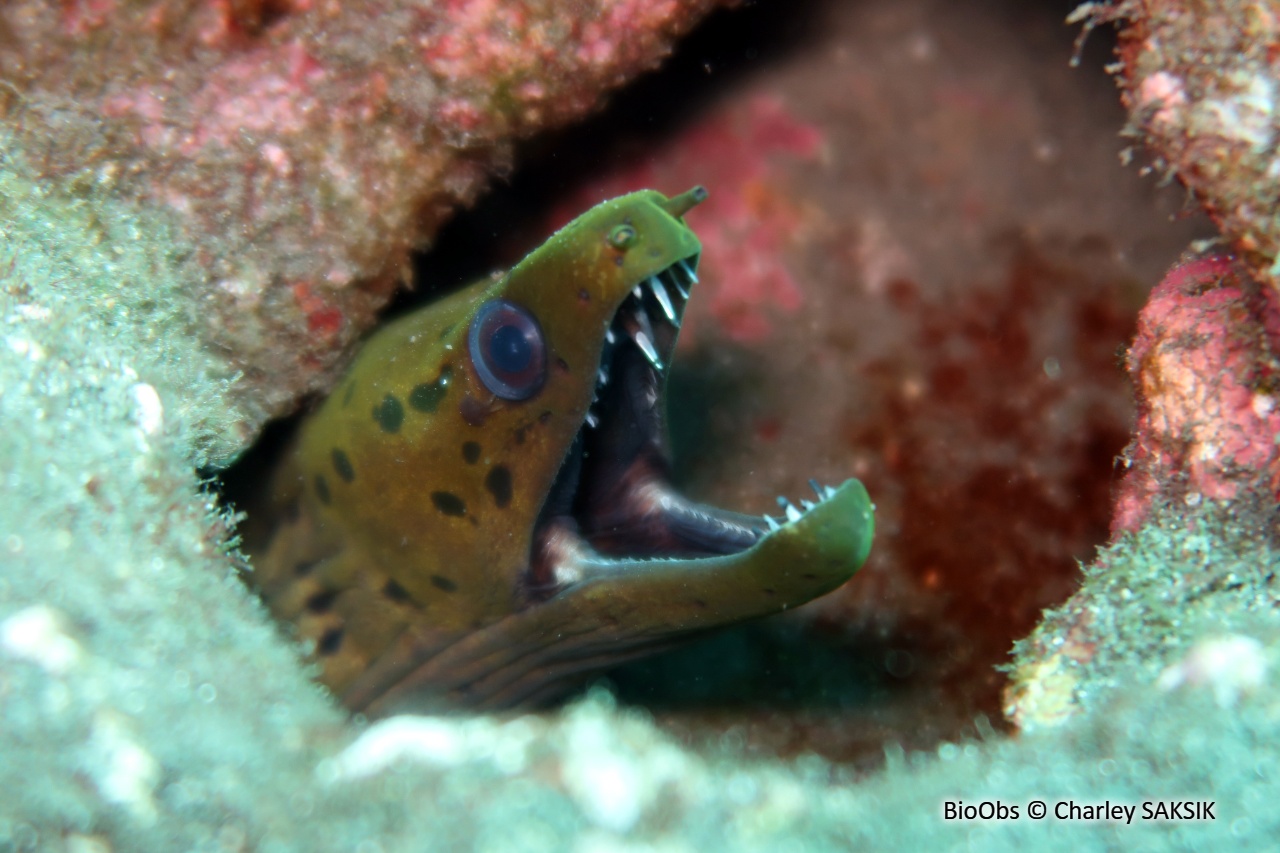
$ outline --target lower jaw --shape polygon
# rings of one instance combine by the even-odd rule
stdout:
[[[874,529],[873,508],[862,484],[853,479],[824,492],[821,500],[738,552],[698,558],[621,558],[600,556],[571,531],[542,539],[565,582],[549,594],[504,618],[456,640],[371,693],[379,698],[361,708],[377,715],[409,707],[499,709],[552,699],[599,671],[670,646],[704,631],[796,607],[840,586],[854,574],[867,558]]]

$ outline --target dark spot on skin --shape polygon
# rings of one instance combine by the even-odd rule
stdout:
[[[466,512],[466,507],[464,501],[453,493],[444,491],[434,491],[430,496],[433,503],[441,513],[452,516],[463,516]]]
[[[816,579],[816,575],[812,573],[804,573],[801,578],[808,580],[812,580]]]
[[[439,589],[445,592],[453,592],[457,590],[457,584],[448,578],[438,575],[431,575],[430,579],[432,584]]]
[[[290,524],[295,523],[300,519],[300,508],[297,500],[289,502],[284,511],[284,518],[285,522]]]
[[[539,423],[544,425],[549,422],[552,417],[552,411],[543,411],[539,417]]]
[[[342,399],[341,406],[344,408],[348,406],[352,399],[356,388],[356,381],[351,381],[348,385],[345,391]]]
[[[445,366],[436,380],[432,382],[419,384],[412,389],[408,398],[409,404],[416,410],[427,413],[434,413],[447,394],[452,374],[452,370],[449,366]]]
[[[566,374],[570,372],[570,368],[566,361],[562,358],[556,358],[556,367],[562,372]]]
[[[619,254],[614,258],[614,262],[616,266],[621,267],[625,264],[625,254]]]
[[[770,596],[777,594],[775,590],[771,588],[763,588],[763,592]]]
[[[525,425],[517,429],[514,434],[514,440],[517,445],[523,445],[526,439],[526,435],[528,427],[529,426]]]
[[[481,452],[481,447],[478,442],[469,441],[462,444],[462,458],[469,464],[474,464],[479,460]]]
[[[335,447],[331,453],[332,464],[336,472],[342,480],[349,483],[353,481],[355,477],[355,473],[349,458],[344,451]]]
[[[701,609],[707,609],[708,605],[706,601],[699,599],[694,599],[693,602],[695,605]]]
[[[329,488],[323,475],[317,474],[314,483],[314,488],[318,498],[323,505],[330,505],[331,501],[331,496]]]
[[[478,427],[483,425],[489,414],[488,406],[468,394],[459,402],[459,414],[468,425]]]
[[[586,289],[579,289],[578,296],[579,300],[585,304],[590,302],[590,295]]]
[[[411,600],[410,595],[406,589],[394,580],[390,579],[384,584],[383,592],[386,596],[394,601],[401,603],[405,603]]]
[[[456,326],[456,323],[451,323],[446,325],[439,336],[439,340],[443,340],[450,335]]]
[[[329,590],[321,590],[313,594],[306,599],[305,606],[310,612],[319,614],[329,611],[338,594],[337,590],[327,589]]]
[[[339,627],[334,627],[325,631],[318,640],[316,649],[318,654],[324,656],[329,656],[335,654],[339,649],[341,645],[343,636],[343,629]]]
[[[416,410],[427,413],[435,413],[447,390],[437,383],[424,383],[416,386],[412,389],[408,398],[411,406]]]
[[[303,577],[309,574],[320,561],[318,560],[311,560],[307,561],[301,561],[296,564],[294,570],[295,576],[299,577]]]
[[[398,433],[404,418],[404,408],[398,398],[391,394],[386,394],[381,403],[373,408],[373,418],[385,433]]]
[[[505,508],[510,504],[512,496],[512,488],[513,484],[511,472],[505,465],[497,465],[490,470],[485,480],[485,486],[494,498],[495,505],[499,508]]]

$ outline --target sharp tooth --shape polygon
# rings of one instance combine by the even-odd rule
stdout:
[[[763,517],[766,522],[771,530],[777,530],[781,529],[781,525],[771,516],[765,515]]]
[[[825,498],[829,498],[833,497],[836,493],[836,488],[829,486],[824,487],[825,494]]]
[[[815,494],[820,501],[829,495],[824,494],[822,487],[818,484],[816,480],[811,478],[808,483]]]
[[[661,371],[663,367],[656,350],[649,338],[642,329],[634,332],[633,338],[639,348],[654,368]]]
[[[616,341],[616,336],[611,328],[606,330],[605,336],[606,340],[609,344],[614,344]]]
[[[669,321],[678,326],[677,316],[669,295],[666,290],[661,281],[655,276],[650,278],[648,282],[655,297]]]
[[[638,299],[642,299],[643,295],[643,291],[641,285],[637,284],[633,289],[632,294]]]
[[[801,499],[801,504],[803,508],[806,512],[815,508],[816,504],[808,500]]]
[[[594,412],[589,411],[585,418],[587,425],[592,428],[598,427],[599,422],[597,417]]]
[[[608,382],[608,373],[603,367],[598,370],[597,378],[599,386],[605,386]]]
[[[794,507],[786,497],[780,496],[776,499],[778,504],[784,511],[788,521],[793,521],[797,520],[802,516],[801,512]]]
[[[695,284],[698,283],[698,279],[692,268],[688,264],[686,261],[682,260],[677,263],[690,281],[690,282]]]
[[[651,341],[654,339],[652,326],[647,313],[642,306],[637,306],[634,315],[640,329],[649,337]]]
[[[653,367],[660,371],[664,369],[654,344],[655,340],[651,323],[642,305],[637,305],[634,310],[624,317],[624,328]]]

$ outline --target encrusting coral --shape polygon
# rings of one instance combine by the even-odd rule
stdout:
[[[1086,3],[1073,16],[1079,20],[1123,22],[1115,72],[1131,117],[1128,133],[1146,144],[1158,169],[1182,180],[1220,226],[1229,251],[1192,252],[1170,270],[1149,296],[1126,360],[1138,406],[1138,418],[1115,492],[1111,545],[1086,569],[1083,586],[1017,647],[1005,710],[1024,729],[1060,723],[1115,689],[1125,670],[1171,665],[1170,656],[1196,644],[1214,644],[1256,622],[1251,606],[1272,607],[1279,598],[1271,556],[1241,559],[1253,542],[1269,540],[1280,500],[1280,413],[1276,396],[1280,346],[1280,278],[1276,261],[1280,246],[1275,214],[1280,169],[1275,159],[1277,77],[1272,59],[1280,37],[1280,3],[1125,2]],[[1152,536],[1170,556],[1162,563],[1143,542]],[[1242,635],[1224,648],[1241,649],[1259,640]]]
[[[1280,194],[1280,167],[1275,144],[1280,127],[1280,93],[1273,60],[1280,45],[1280,3],[1237,0],[1201,4],[1184,0],[1123,0],[1112,3],[1091,2],[1080,5],[1071,20],[1120,23],[1118,62],[1112,67],[1130,115],[1127,133],[1152,154],[1153,168],[1184,183],[1220,226],[1225,238],[1262,279],[1275,287],[1280,286],[1280,218],[1275,217],[1275,200]]]
[[[337,364],[405,275],[409,249],[423,246],[456,206],[473,201],[493,173],[510,168],[512,141],[583,115],[609,90],[655,64],[717,0],[462,2],[427,5],[397,0],[354,6],[334,2],[212,3],[161,0],[117,3],[8,3],[0,14],[0,110],[9,136],[5,151],[48,191],[74,198],[121,201],[165,225],[172,248],[152,251],[153,273],[184,281],[181,298],[192,332],[215,355],[243,421],[213,454],[225,457],[253,436],[266,418],[289,411],[303,393],[326,387]],[[86,224],[104,241],[110,226],[99,215]]]

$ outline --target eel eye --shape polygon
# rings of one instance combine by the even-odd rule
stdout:
[[[528,399],[538,393],[544,383],[546,370],[546,350],[541,329],[535,318],[527,310],[504,300],[496,299],[484,304],[477,313],[470,328],[468,342],[472,362],[482,382],[494,394],[503,399],[516,401]]]
[[[610,245],[619,250],[625,250],[635,243],[637,236],[635,229],[629,225],[622,224],[617,226],[612,229],[607,238]]]

